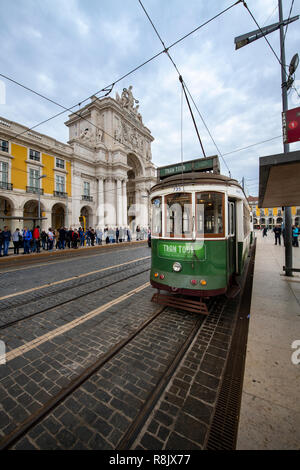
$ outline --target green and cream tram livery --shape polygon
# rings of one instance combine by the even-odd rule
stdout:
[[[152,224],[151,242],[152,246],[152,255],[150,279],[152,286],[160,291],[204,298],[229,293],[234,290],[236,276],[242,273],[249,250],[251,233],[250,226],[250,207],[243,190],[236,180],[220,175],[218,157],[214,156],[170,166],[158,168],[158,184],[151,188]]]

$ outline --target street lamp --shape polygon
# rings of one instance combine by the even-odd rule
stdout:
[[[40,199],[40,183],[39,183],[38,192],[38,215],[39,225],[40,223],[41,216]],[[47,175],[44,174],[44,175],[39,176],[38,178],[39,182],[40,182],[41,179],[46,177]]]

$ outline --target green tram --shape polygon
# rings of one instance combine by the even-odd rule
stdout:
[[[250,218],[250,206],[242,188],[237,181],[220,174],[218,156],[214,156],[169,166],[158,168],[158,184],[152,187],[150,195],[151,199],[152,215],[151,243],[152,255],[150,279],[152,287],[159,289],[154,301],[160,303],[161,290],[174,294],[184,294],[188,296],[199,297],[199,303],[202,299],[223,294],[228,294],[237,289],[235,278],[243,272],[251,241]],[[171,295],[163,297],[170,299]]]

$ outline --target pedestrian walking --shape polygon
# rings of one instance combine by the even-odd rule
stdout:
[[[116,243],[119,243],[119,238],[120,232],[118,226],[116,229]]]
[[[263,230],[263,237],[267,236],[267,231],[268,231],[267,227],[264,227]]]

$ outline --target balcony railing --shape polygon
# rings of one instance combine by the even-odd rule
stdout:
[[[41,188],[34,187],[30,186],[26,186],[26,192],[29,193],[40,194],[40,195],[44,194],[44,190]]]
[[[54,196],[63,198],[67,198],[68,196],[69,195],[65,192],[59,191],[55,191],[53,192]]]
[[[82,200],[84,201],[88,201],[92,202],[93,201],[93,197],[88,195],[82,195]]]
[[[1,181],[3,182],[0,181],[0,189],[8,190],[12,190],[13,188],[13,184],[5,182]]]

